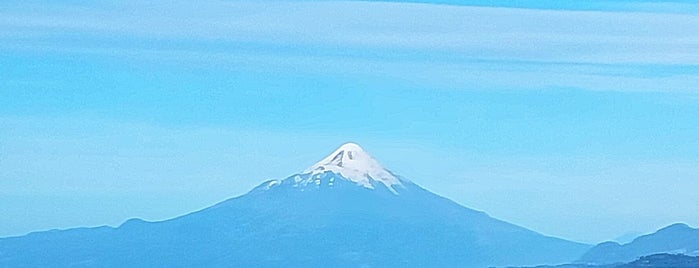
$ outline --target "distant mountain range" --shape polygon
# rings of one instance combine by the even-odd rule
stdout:
[[[699,257],[680,254],[676,254],[660,253],[641,257],[636,260],[627,263],[605,264],[601,265],[581,264],[570,264],[551,266],[543,266],[529,267],[532,268],[695,268],[699,267]]]
[[[699,267],[699,257],[693,256],[689,256],[681,254],[671,254],[663,253],[661,254],[656,254],[642,257],[635,261],[628,263],[616,266],[616,268],[684,268],[695,268]]]
[[[592,248],[577,261],[572,264],[535,266],[539,268],[624,268],[647,267],[680,268],[699,268],[699,229],[692,228],[685,224],[677,223],[661,229],[654,233],[641,236],[626,244],[621,244],[614,242],[604,242]]]
[[[692,255],[699,255],[699,229],[692,228],[685,224],[678,223],[663,228],[652,234],[640,236],[629,243],[623,245],[615,242],[608,242],[602,243],[592,248],[580,258],[578,262],[583,263],[598,264],[627,262],[632,261],[640,257],[658,253],[668,253]]]
[[[128,221],[118,227],[81,228],[33,233],[25,236],[0,239],[0,267],[478,267],[567,263],[579,258],[590,246],[544,235],[491,217],[484,213],[470,209],[428,191],[414,183],[385,169],[358,145],[349,143],[342,146],[327,157],[304,171],[282,180],[271,180],[263,183],[246,194],[187,215],[160,222],[148,222],[136,219]]]

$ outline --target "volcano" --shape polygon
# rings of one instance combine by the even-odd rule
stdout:
[[[386,169],[359,145],[348,142],[322,160],[303,171],[283,179],[266,181],[245,194],[222,202],[202,210],[168,220],[155,222],[132,219],[117,227],[81,228],[32,233],[24,236],[0,239],[0,267],[487,267],[491,266],[555,264],[569,262],[579,258],[590,246],[540,234],[522,227],[493,218],[482,212],[467,208],[427,190],[413,182]]]

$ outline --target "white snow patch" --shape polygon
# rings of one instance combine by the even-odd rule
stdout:
[[[385,185],[393,194],[398,194],[392,186],[402,186],[401,180],[379,164],[379,162],[366,152],[358,144],[352,143],[346,143],[340,147],[331,154],[308,169],[303,173],[314,175],[330,171],[338,174],[361,186],[371,189],[375,188],[373,182],[379,182]]]
[[[269,189],[281,183],[280,182],[280,181],[277,180],[273,180],[271,181],[267,184],[266,188]]]

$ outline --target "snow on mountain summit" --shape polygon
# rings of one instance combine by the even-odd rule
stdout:
[[[368,189],[385,188],[395,195],[399,195],[398,189],[405,188],[408,181],[395,175],[385,168],[375,159],[365,151],[362,147],[355,143],[345,143],[326,157],[302,172],[282,180],[270,180],[262,184],[260,189],[267,190],[278,186],[287,185],[302,191],[306,191],[327,188],[333,188],[338,187],[339,180],[347,182]]]
[[[402,185],[401,180],[385,168],[375,159],[365,151],[362,147],[355,143],[346,143],[340,147],[328,156],[309,168],[304,173],[318,174],[330,171],[339,175],[367,188],[375,188],[371,181],[376,181],[382,183],[395,193],[393,189],[393,185]]]

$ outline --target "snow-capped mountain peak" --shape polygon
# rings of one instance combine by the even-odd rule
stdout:
[[[352,184],[369,189],[376,189],[378,186],[381,190],[385,189],[398,196],[400,191],[410,185],[410,182],[395,175],[381,165],[378,161],[365,151],[362,147],[355,143],[345,143],[329,155],[304,171],[281,180],[270,180],[264,183],[257,188],[264,191],[279,187],[289,186],[302,191],[313,191],[324,189],[342,187],[340,184],[345,185]]]
[[[281,180],[266,181],[246,194],[226,200],[208,208],[168,220],[151,222],[130,220],[116,228],[106,226],[41,232],[19,237],[0,238],[0,267],[74,267],[78,264],[99,267],[177,267],[227,267],[234,263],[242,267],[325,267],[333,265],[341,267],[479,267],[530,266],[546,263],[563,263],[579,257],[589,246],[542,235],[524,228],[495,219],[430,192],[409,181],[392,174],[356,144],[345,144],[304,173],[296,174]],[[691,252],[691,247],[679,244],[676,248]],[[691,237],[681,241],[699,241]]]
[[[332,153],[306,170],[304,174],[310,173],[311,176],[324,173],[328,171],[338,174],[347,179],[359,185],[372,189],[374,188],[373,182],[379,182],[383,184],[390,190],[395,193],[393,186],[402,185],[401,179],[396,176],[386,169],[360,146],[355,143],[346,143],[341,146]]]

